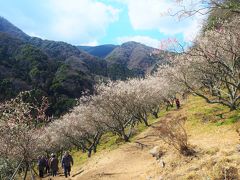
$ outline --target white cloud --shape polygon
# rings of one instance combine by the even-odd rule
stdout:
[[[50,0],[50,4],[52,12],[53,17],[52,18],[52,23],[51,28],[52,36],[58,38],[58,40],[60,36],[63,41],[70,42],[74,44],[80,44],[88,42],[93,42],[106,33],[106,30],[110,23],[112,23],[118,20],[119,10],[109,5],[104,4],[104,3],[93,0]]]
[[[125,36],[123,37],[119,37],[117,38],[117,42],[120,44],[130,41],[133,41],[141,43],[151,47],[158,48],[159,48],[160,44],[160,41],[156,39],[146,36]]]
[[[190,17],[179,20],[177,16],[172,16],[168,15],[179,11],[183,7],[173,1],[165,0],[151,0],[151,2],[148,0],[138,0],[137,2],[134,0],[127,0],[126,5],[127,3],[128,9],[128,13],[132,27],[136,30],[147,30],[156,29],[165,34],[170,36],[182,33],[185,40],[191,40],[194,38],[201,28],[201,26],[204,16],[198,14],[192,17]],[[192,0],[185,0],[185,5],[190,7]]]

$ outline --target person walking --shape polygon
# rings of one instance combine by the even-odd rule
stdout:
[[[46,162],[44,158],[44,156],[38,156],[38,163],[39,177],[42,178],[44,177],[44,170],[46,166]]]
[[[45,170],[46,174],[49,174],[50,173],[49,160],[49,156],[46,156],[44,157],[46,165]]]
[[[71,155],[67,152],[65,152],[63,157],[62,160],[62,168],[64,169],[64,173],[65,177],[66,177],[70,176],[71,168],[71,164],[73,167],[73,159]]]
[[[178,110],[180,107],[180,102],[178,98],[175,99],[175,100],[177,108]]]
[[[51,157],[49,161],[49,164],[51,172],[51,174],[53,177],[57,175],[58,167],[58,162],[59,164],[58,158],[57,160],[55,153],[54,155],[52,152]]]

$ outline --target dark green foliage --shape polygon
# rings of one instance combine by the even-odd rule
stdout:
[[[118,46],[110,44],[105,44],[107,45],[93,46],[95,47],[89,46],[78,46],[78,48],[84,51],[85,51],[90,54],[94,56],[101,57],[99,58],[104,58],[110,53],[117,47],[118,47]]]
[[[39,48],[51,58],[53,58],[57,60],[63,61],[67,58],[71,56],[79,56],[81,53],[78,49],[77,47],[71,45],[64,42],[60,42],[45,40],[43,40],[39,38],[33,37],[28,42],[33,45]]]
[[[108,76],[112,78],[110,79],[116,80],[120,79],[122,80],[126,80],[127,78],[136,77],[143,77],[144,75],[144,71],[140,69],[131,69],[133,70],[128,69],[125,65],[121,64],[111,64],[110,66],[109,64],[108,71]]]
[[[75,70],[69,65],[67,64],[63,64],[63,65],[59,67],[58,71],[56,73],[51,86],[50,89],[53,93],[54,94],[64,94],[68,96],[68,97],[75,98],[80,96],[82,91],[90,90],[92,91],[93,86],[92,86],[94,83],[88,75],[83,72]]]
[[[49,97],[50,101],[50,106],[48,111],[49,115],[60,115],[73,106],[76,101],[73,99],[80,97],[81,93],[86,90],[92,90],[94,82],[91,75],[87,75],[81,67],[78,69],[73,69],[74,65],[72,66],[71,62],[61,62],[56,59],[51,58],[41,50],[30,44],[14,38],[9,35],[4,33],[0,33],[0,93],[0,100],[3,101],[11,98],[17,95],[21,91],[32,89],[34,93],[28,98],[28,102],[34,101],[44,95]]]
[[[6,157],[0,157],[0,178],[1,180],[5,180],[10,179],[12,174],[13,174],[16,167],[17,167],[17,163],[5,158]]]
[[[223,8],[230,9],[228,10],[234,13],[240,13],[240,4],[239,0],[225,0],[225,2],[223,4]]]
[[[0,97],[0,101],[2,101],[6,99],[11,99],[9,98],[13,97],[17,95],[17,92],[14,91],[14,87],[12,82],[10,80],[6,79],[2,79],[1,81],[0,79],[0,93],[1,91]]]
[[[54,113],[55,116],[59,116],[63,114],[62,113],[67,111],[76,105],[77,102],[76,99],[69,98],[66,96],[60,96],[56,98],[52,100],[52,101],[54,105],[50,107],[49,111],[55,112]]]
[[[94,74],[102,76],[107,76],[107,69],[108,71],[107,63],[106,61],[98,58],[99,59],[95,59],[96,58],[87,60],[84,61],[87,67],[92,74]]]
[[[97,58],[80,50],[80,49],[64,42],[58,42],[46,40],[43,40],[39,38],[32,38],[28,41],[33,45],[39,47],[43,52],[56,61],[67,62],[69,59],[74,63],[78,62],[78,64],[82,64],[82,68],[80,70],[84,72],[85,72],[86,68],[89,74],[90,73],[95,75],[106,76],[107,74],[107,64],[105,60]]]

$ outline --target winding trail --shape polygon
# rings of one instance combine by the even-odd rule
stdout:
[[[149,152],[150,149],[159,144],[159,139],[151,135],[152,128],[149,128],[148,130],[138,136],[136,141],[122,145],[119,148],[109,152],[105,152],[99,156],[94,158],[93,160],[86,164],[84,168],[82,173],[73,179],[89,180],[90,179],[95,180],[100,179],[104,180],[111,179],[121,180],[126,179],[146,179],[146,177],[153,177],[154,174],[158,174],[159,166],[156,160]],[[140,142],[145,145],[143,147],[135,142]]]

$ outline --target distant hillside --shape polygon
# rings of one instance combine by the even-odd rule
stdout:
[[[127,68],[130,70],[136,72],[134,73],[139,73],[139,75],[143,75],[147,73],[151,73],[152,71],[158,63],[165,63],[167,52],[162,51],[162,53],[158,54],[157,55],[153,53],[155,49],[151,47],[149,47],[140,43],[134,42],[127,42],[119,46],[112,51],[106,58],[107,61],[109,65],[109,67],[116,66],[116,64]]]
[[[1,90],[0,99],[2,101],[8,99],[16,95],[21,91],[28,90],[34,90],[34,94],[38,97],[44,95],[49,97],[51,105],[48,113],[58,115],[65,111],[74,104],[74,99],[80,96],[82,91],[91,90],[95,82],[94,79],[95,76],[84,62],[73,56],[69,57],[63,62],[57,60],[49,57],[44,51],[28,43],[24,42],[5,33],[0,33],[0,92]]]
[[[107,77],[107,62],[80,50],[76,47],[63,42],[50,41],[28,36],[5,19],[1,17],[0,22],[0,80],[0,101],[3,101],[12,97],[13,97],[21,91],[28,90],[34,90],[35,96],[40,96],[44,95],[49,97],[51,105],[48,112],[51,114],[59,115],[74,105],[76,98],[80,97],[82,92],[86,90],[92,91],[94,85],[98,79],[105,78]]]
[[[121,79],[123,80],[130,77],[140,77],[150,72],[156,67],[157,63],[163,63],[165,56],[164,52],[158,55],[152,55],[153,48],[134,42],[125,43],[121,46],[109,45],[105,45],[93,47],[77,47],[64,42],[51,41],[29,36],[1,16],[0,21],[0,102],[15,96],[21,91],[28,90],[33,90],[34,96],[39,97],[43,95],[48,96],[50,103],[49,114],[60,115],[75,104],[75,99],[80,97],[83,91],[89,90],[92,94],[93,86],[100,80],[112,79],[114,80]]]
[[[90,46],[78,46],[78,48],[90,54],[95,56],[104,58],[107,62],[108,70],[108,77],[115,80],[118,79],[124,79],[127,77],[143,77],[147,73],[153,72],[156,68],[158,63],[165,63],[166,52],[162,52],[162,53],[158,55],[154,55],[153,53],[156,49],[147,46],[140,43],[134,42],[128,42],[119,46],[113,45],[104,45],[92,47]]]
[[[4,32],[9,34],[14,37],[24,40],[28,40],[30,37],[21,30],[15,26],[14,25],[4,18],[0,16],[0,32]]]
[[[118,47],[117,45],[107,44],[106,45],[94,46],[78,46],[79,49],[84,51],[94,56],[101,57],[99,58],[104,58],[110,53],[117,47]]]
[[[64,62],[70,58],[70,57],[74,57],[75,61],[77,58],[79,62],[85,68],[81,69],[82,71],[91,73],[95,75],[98,75],[107,76],[107,66],[106,62],[99,58],[91,55],[77,48],[77,47],[64,42],[59,42],[47,40],[43,40],[39,38],[34,37],[29,40],[29,43],[37,47],[38,47],[47,54],[50,58],[54,58],[58,61]]]

